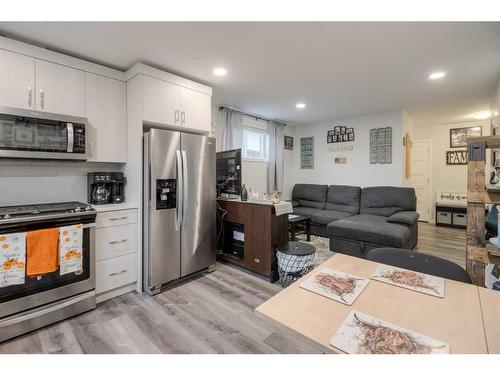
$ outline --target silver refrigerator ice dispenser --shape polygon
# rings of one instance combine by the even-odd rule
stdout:
[[[216,260],[216,164],[215,139],[204,136],[159,129],[150,129],[144,136],[144,257],[143,261],[144,289],[148,294],[156,294],[163,288],[179,279],[207,269],[211,269]]]

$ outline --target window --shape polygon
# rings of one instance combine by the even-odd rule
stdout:
[[[263,161],[269,161],[269,135],[263,130],[251,128],[243,128],[243,141],[242,148],[243,158],[254,160]]]

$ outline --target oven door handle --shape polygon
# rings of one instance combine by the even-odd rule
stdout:
[[[95,297],[95,290],[90,292],[84,293],[73,298],[66,300],[63,302],[56,302],[46,307],[42,307],[34,311],[30,312],[23,313],[14,317],[8,317],[0,320],[0,328],[1,328],[24,322],[31,319],[35,319],[61,309],[72,305],[81,301],[85,300],[94,295]]]

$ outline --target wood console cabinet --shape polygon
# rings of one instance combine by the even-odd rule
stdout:
[[[288,243],[288,215],[275,216],[274,206],[270,205],[247,202],[218,200],[220,207],[228,212],[225,217],[225,221],[244,225],[244,257],[242,258],[225,252],[218,254],[218,258],[229,263],[236,265],[264,277],[268,278],[272,283],[279,279],[277,267],[276,252],[276,248],[283,248]]]

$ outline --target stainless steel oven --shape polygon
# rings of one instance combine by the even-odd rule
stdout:
[[[87,160],[86,127],[87,122],[86,118],[68,116],[7,107],[0,107],[0,157],[11,158]]]
[[[6,207],[0,207],[0,237],[15,233],[25,233],[42,229],[65,227],[78,224],[82,224],[82,268],[77,272],[62,274],[59,270],[35,277],[25,277],[24,283],[14,285],[0,286],[0,342],[27,332],[58,321],[79,313],[95,308],[96,304],[95,289],[95,222],[96,212],[92,207],[82,203],[74,202],[50,204]]]

